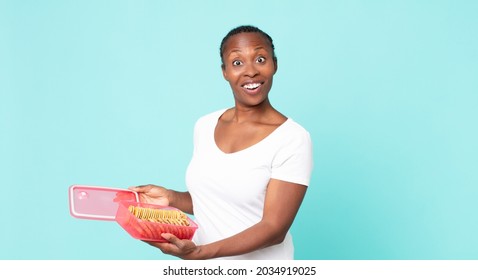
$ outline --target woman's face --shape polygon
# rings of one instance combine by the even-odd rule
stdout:
[[[232,89],[236,103],[236,106],[241,105],[247,107],[251,107],[259,105],[268,99],[268,94],[272,86],[273,76],[277,69],[277,64],[273,57],[273,51],[271,46],[267,39],[259,33],[253,32],[249,33],[241,33],[231,36],[226,42],[224,46],[223,57],[224,64],[222,69],[224,77],[229,83]]]

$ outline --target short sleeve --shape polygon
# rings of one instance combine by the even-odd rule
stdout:
[[[298,184],[309,186],[311,174],[313,168],[312,143],[310,135],[305,129],[296,129],[290,133],[283,143],[273,159],[272,166],[271,178]]]

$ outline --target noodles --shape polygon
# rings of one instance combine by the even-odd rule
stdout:
[[[158,209],[148,208],[130,205],[128,209],[134,216],[142,220],[145,220],[150,222],[154,222],[173,225],[189,226],[189,222],[185,213],[179,210]]]

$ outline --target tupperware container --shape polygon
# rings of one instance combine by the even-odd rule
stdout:
[[[130,201],[121,201],[116,215],[116,220],[132,237],[146,241],[167,242],[161,235],[163,233],[170,233],[181,239],[192,239],[193,236],[198,227],[188,216],[187,218],[189,226],[175,225],[149,221],[140,219],[133,215],[128,209],[130,206],[166,210],[177,210],[176,208]]]
[[[69,189],[69,199],[70,213],[73,217],[83,219],[111,221],[115,221],[134,238],[147,241],[160,242],[168,242],[161,237],[161,233],[171,233],[181,239],[191,239],[198,227],[188,216],[189,226],[180,226],[142,220],[134,216],[128,209],[129,206],[133,206],[156,209],[179,210],[175,208],[139,202],[139,197],[137,193],[126,189],[112,188],[99,186],[79,185],[72,185]]]

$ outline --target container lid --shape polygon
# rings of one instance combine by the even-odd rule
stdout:
[[[85,219],[103,220],[107,220],[111,221],[115,220],[116,213],[118,209],[119,201],[128,201],[139,202],[139,198],[137,193],[126,189],[112,188],[99,186],[77,185],[72,185],[69,189],[69,200],[70,212],[73,217]]]

